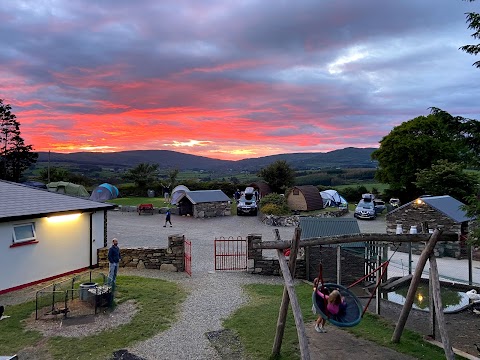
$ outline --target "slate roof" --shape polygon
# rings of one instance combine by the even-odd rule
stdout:
[[[354,218],[331,218],[309,217],[304,217],[302,216],[298,219],[300,220],[301,236],[301,240],[309,238],[356,234],[360,234],[361,232],[359,228],[357,220]],[[365,247],[363,242],[352,243],[342,244],[342,246],[351,247]]]
[[[317,187],[316,187],[312,185],[305,185],[301,186],[295,186],[292,190],[296,188],[297,189],[302,193],[305,199],[307,207],[307,211],[318,210],[323,209],[323,201],[320,193]]]
[[[468,221],[475,219],[475,217],[468,217],[465,210],[461,208],[466,205],[447,194],[443,196],[421,197],[421,198],[426,204],[447,216],[451,219],[457,223]]]
[[[187,197],[190,200],[192,204],[204,203],[209,202],[226,202],[231,200],[223,191],[219,190],[199,190],[197,191],[186,191],[183,196],[182,196],[177,200],[177,204],[183,197]]]
[[[45,190],[31,187],[21,184],[0,180],[0,222],[14,221],[16,220],[37,218],[56,214],[76,212],[80,211],[85,212],[98,210],[113,209],[116,205],[103,203],[47,191]]]
[[[451,219],[456,223],[460,223],[466,221],[474,220],[476,217],[468,217],[466,213],[462,208],[465,204],[448,195],[441,196],[422,196],[419,198],[432,208],[442,213]],[[389,212],[387,215],[409,206],[417,200],[417,198]]]

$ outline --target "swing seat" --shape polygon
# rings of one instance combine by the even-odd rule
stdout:
[[[344,310],[340,311],[340,313],[336,315],[327,315],[325,300],[314,291],[312,295],[312,301],[318,315],[327,320],[332,324],[339,327],[352,327],[356,325],[361,321],[363,309],[359,299],[348,289],[342,285],[330,283],[327,283],[322,286],[331,292],[334,290],[338,290],[345,300],[346,305]]]

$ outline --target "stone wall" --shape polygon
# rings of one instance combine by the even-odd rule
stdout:
[[[193,217],[198,218],[208,218],[222,216],[231,216],[231,206],[229,202],[208,202],[206,203],[201,203],[193,205]]]
[[[247,237],[248,250],[247,267],[247,272],[259,275],[272,275],[281,276],[281,271],[278,259],[263,257],[262,253],[262,249],[253,249],[252,244],[262,242],[262,236],[259,234],[249,234]],[[299,255],[297,258],[295,273],[295,278],[302,279],[306,279],[306,264],[304,256],[303,257],[304,251],[299,251]]]
[[[320,262],[322,265],[322,272],[324,283],[337,283],[337,247],[319,246],[311,246],[307,248],[306,252],[308,260],[308,280],[312,281],[319,276]],[[340,284],[348,286],[364,276],[365,270],[365,261],[364,248],[354,248],[350,249],[342,246],[340,251],[341,269],[341,275]]]
[[[120,248],[121,258],[120,267],[127,267],[141,269],[156,269],[164,271],[182,272],[185,271],[185,266],[184,262],[185,254],[185,239],[184,235],[170,235],[168,238],[168,248],[152,248],[148,247],[136,248]],[[100,269],[101,268],[109,268],[108,255],[108,248],[105,247],[97,250]]]
[[[278,226],[284,226],[286,227],[293,226],[297,227],[299,224],[299,215],[281,216],[272,215],[268,215],[262,214],[261,217],[261,221],[267,225]],[[348,213],[349,211],[346,207],[345,209],[341,209],[334,211],[322,211],[321,213],[314,215],[310,216],[325,218],[340,217]]]
[[[427,233],[432,230],[438,228],[442,228],[445,233],[455,233],[460,237],[462,223],[455,223],[452,219],[423,202],[419,203],[413,201],[405,206],[391,212],[386,215],[386,224],[387,234],[396,234],[397,225],[401,225],[402,229],[402,233],[409,233],[412,226],[416,227],[418,233]],[[459,259],[467,257],[467,247],[464,241],[452,242],[447,243],[439,241],[436,246],[434,252],[435,256],[440,257],[453,257]],[[424,248],[424,244],[420,243],[411,243],[412,254],[421,254]],[[397,251],[405,252],[409,252],[409,244],[402,244]]]

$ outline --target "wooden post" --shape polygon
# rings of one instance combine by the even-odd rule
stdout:
[[[436,336],[436,323],[435,321],[436,315],[433,291],[433,286],[432,271],[430,271],[429,276],[429,303],[430,317],[430,335],[434,340]]]
[[[337,261],[337,284],[342,284],[341,279],[341,246],[339,245],[338,244],[336,249]]]
[[[446,359],[451,360],[455,360],[455,355],[452,348],[447,331],[440,291],[440,286],[439,275],[435,256],[432,252],[429,257],[430,263],[430,269],[432,276],[432,284],[436,314],[439,330],[441,337],[445,353]]]
[[[282,272],[285,279],[285,285],[282,298],[282,301],[277,322],[276,333],[272,350],[272,356],[279,356],[284,333],[286,317],[288,312],[289,298],[289,284],[286,279],[289,275],[293,280],[295,272],[296,261],[300,240],[301,230],[298,226],[295,231],[295,232],[289,257],[289,263],[285,270],[282,267],[282,259],[286,265],[286,261],[282,251],[278,248],[277,251]],[[295,297],[296,302],[296,296],[293,289],[293,293]],[[299,328],[297,324],[297,332]],[[308,352],[308,344],[307,346],[307,354]],[[299,335],[299,342],[300,340],[300,333]],[[309,356],[305,359],[309,359]],[[302,323],[303,325],[303,318]]]
[[[430,238],[421,254],[419,259],[407,293],[406,299],[403,307],[401,312],[391,340],[394,343],[398,343],[404,328],[410,312],[414,301],[414,297],[420,281],[423,270],[427,261],[443,231],[438,229],[436,229]]]
[[[381,269],[380,267],[382,263],[382,259],[381,255],[378,255],[377,266],[379,269],[376,274],[376,283],[380,285],[378,286],[377,286],[375,291],[376,293],[376,314],[380,316],[381,308],[380,310],[381,304],[381,292],[380,288],[381,288],[380,284],[382,280],[381,277],[382,276],[383,266]]]

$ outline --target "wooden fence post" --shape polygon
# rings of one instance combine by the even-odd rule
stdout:
[[[292,309],[295,302],[295,308],[299,307],[295,292],[293,285],[293,281],[295,272],[296,260],[300,241],[301,229],[297,226],[292,242],[292,246],[289,258],[289,263],[287,268],[285,257],[280,249],[277,250],[280,265],[285,281],[285,285],[278,317],[276,333],[272,350],[272,356],[279,356],[284,333],[286,318],[288,310],[289,300],[292,300]],[[294,314],[298,332],[302,356],[302,359],[309,359],[308,344],[304,344],[306,338],[302,339],[305,332],[302,315],[297,313],[294,309]]]
[[[413,304],[416,291],[419,283],[421,279],[421,276],[427,260],[430,256],[431,252],[432,253],[437,242],[442,233],[442,230],[436,229],[430,238],[421,254],[419,259],[407,293],[406,299],[393,334],[392,339],[391,339],[393,343],[398,343],[404,328]]]

